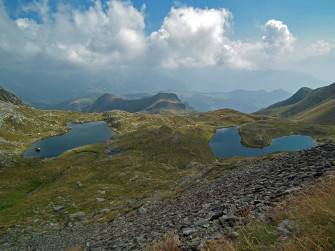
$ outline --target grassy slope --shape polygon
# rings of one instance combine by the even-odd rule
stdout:
[[[289,98],[285,100],[281,101],[269,106],[267,109],[272,109],[276,108],[283,107],[295,104],[306,98],[313,90],[309,88],[304,87],[300,89],[297,92]]]
[[[335,127],[330,125],[310,124],[298,122],[283,118],[272,118],[265,121],[258,121],[242,125],[239,129],[239,133],[241,136],[243,145],[255,147],[263,147],[270,144],[272,140],[278,137],[284,136],[295,135],[306,135],[311,136],[316,140],[321,142],[325,140],[327,141],[335,137]]]
[[[257,114],[262,114],[270,116],[278,116],[292,119],[297,121],[311,123],[327,124],[332,125],[335,121],[335,83],[328,86],[319,88],[314,90],[306,89],[302,88],[294,95],[290,98],[284,101],[275,104],[263,110],[256,113]]]
[[[166,196],[179,189],[179,180],[193,174],[206,171],[203,165],[217,160],[211,153],[208,143],[216,128],[235,125],[251,121],[260,116],[242,114],[237,112],[228,110],[215,112],[191,118],[185,118],[177,116],[150,115],[137,113],[133,114],[120,111],[106,112],[102,114],[85,114],[76,112],[42,111],[27,107],[11,106],[12,110],[8,112],[1,130],[1,136],[4,140],[0,142],[1,150],[15,155],[1,162],[0,169],[0,212],[0,231],[18,224],[31,224],[35,227],[43,227],[42,221],[57,221],[63,224],[66,220],[65,215],[52,213],[53,204],[65,206],[65,211],[72,213],[83,211],[92,221],[109,220],[117,215],[128,211],[141,205],[140,199],[155,195]],[[112,139],[104,143],[80,147],[69,151],[56,158],[44,159],[23,159],[21,155],[27,147],[37,140],[66,132],[65,122],[73,120],[84,121],[100,120],[105,119],[117,133]],[[106,153],[124,149],[131,150],[111,157]],[[108,209],[112,211],[107,214],[100,214],[101,209]],[[79,180],[83,185],[82,189],[77,189],[76,185]],[[96,198],[104,198],[104,202],[98,202]],[[28,193],[34,191],[31,196],[27,197]]]
[[[172,196],[181,189],[179,181],[195,173],[205,173],[212,167],[208,164],[216,160],[212,154],[208,144],[218,127],[241,126],[241,131],[249,126],[257,128],[261,125],[267,138],[287,133],[287,127],[278,131],[266,130],[262,127],[275,129],[281,122],[262,115],[245,114],[229,109],[197,114],[187,118],[176,116],[150,115],[138,113],[132,114],[122,111],[115,111],[98,114],[87,114],[76,112],[52,111],[41,111],[27,107],[19,107],[5,104],[8,109],[0,131],[0,149],[7,157],[0,162],[0,232],[18,224],[29,225],[43,229],[46,221],[65,224],[67,217],[64,213],[52,213],[53,205],[63,205],[68,213],[84,212],[89,221],[106,221],[140,206],[145,198],[153,196]],[[117,134],[107,142],[80,147],[69,151],[56,158],[46,159],[23,159],[21,155],[27,147],[37,140],[66,132],[65,122],[72,120],[82,122],[98,120],[106,120]],[[259,130],[251,129],[249,134],[243,135],[245,142],[251,142]],[[130,150],[111,157],[105,153],[128,149]],[[318,128],[311,126],[305,129],[307,134]],[[76,188],[78,181],[84,186],[80,189]],[[101,213],[103,209],[112,210],[108,213]],[[28,193],[37,189],[31,196],[27,197]],[[103,198],[104,202],[98,202],[96,198]],[[291,126],[298,128],[298,123]]]

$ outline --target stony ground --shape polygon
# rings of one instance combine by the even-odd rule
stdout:
[[[113,222],[86,226],[79,221],[73,222],[66,227],[47,233],[24,233],[14,230],[0,239],[0,250],[62,250],[79,245],[86,250],[124,250],[141,249],[147,244],[157,239],[165,233],[174,232],[180,237],[181,249],[190,250],[204,246],[207,240],[214,240],[226,236],[234,235],[236,227],[251,219],[262,221],[268,212],[289,194],[303,190],[303,185],[309,184],[328,171],[334,170],[335,162],[335,145],[329,144],[293,153],[280,155],[271,159],[251,164],[245,164],[226,170],[220,167],[221,173],[213,179],[201,181],[183,192],[175,199],[148,202],[133,212],[125,216],[116,218]]]

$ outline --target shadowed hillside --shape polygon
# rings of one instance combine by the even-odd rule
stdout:
[[[110,94],[105,94],[99,98],[90,106],[85,110],[88,112],[100,112],[112,110],[122,110],[133,113],[136,112],[140,112],[150,114],[160,114],[173,115],[171,114],[189,115],[195,112],[189,107],[181,102],[177,95],[169,93],[160,93],[153,96],[139,99],[133,99],[133,100],[121,98],[117,96]]]

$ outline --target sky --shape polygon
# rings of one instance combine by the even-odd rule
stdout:
[[[74,90],[98,90],[121,92],[136,92],[161,91],[169,89],[209,92],[239,89],[258,89],[273,90],[281,88],[293,92],[303,86],[316,87],[334,82],[335,78],[335,17],[335,0],[194,0],[180,1],[134,0],[130,1],[110,0],[0,0],[0,85],[23,91],[39,83],[38,88],[61,90],[65,86]]]

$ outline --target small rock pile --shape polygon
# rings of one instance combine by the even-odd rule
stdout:
[[[242,165],[230,170],[224,170],[218,178],[199,182],[183,192],[175,199],[155,201],[145,204],[145,210],[141,209],[131,214],[117,218],[112,223],[94,224],[85,226],[80,223],[75,224],[57,231],[42,234],[36,233],[15,240],[7,235],[0,240],[0,249],[4,248],[8,249],[13,245],[12,250],[60,250],[79,245],[88,250],[126,250],[141,249],[151,242],[158,239],[165,233],[172,232],[178,234],[181,245],[180,249],[190,250],[205,246],[207,240],[214,240],[224,237],[237,236],[236,227],[244,224],[250,220],[263,221],[269,211],[289,194],[303,189],[303,185],[309,184],[329,170],[334,169],[335,145],[329,144],[301,151],[280,155],[271,159],[249,164]],[[278,226],[278,231],[290,232],[295,226],[292,222],[285,222]]]

